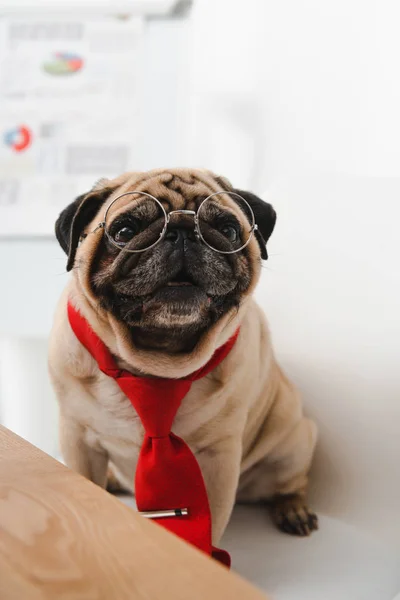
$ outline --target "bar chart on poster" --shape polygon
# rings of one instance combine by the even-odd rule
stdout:
[[[165,14],[175,3],[170,0],[118,2],[87,0],[77,3],[78,10],[71,10],[71,4],[64,1],[13,0],[2,2],[0,9],[0,237],[31,236],[46,236],[52,234],[54,221],[60,210],[76,196],[89,190],[99,178],[115,176],[135,165],[135,150],[140,109],[138,102],[138,69],[141,63],[146,15]]]

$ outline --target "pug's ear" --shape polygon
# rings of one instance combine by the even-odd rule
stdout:
[[[274,229],[276,221],[276,213],[271,204],[264,201],[253,193],[234,188],[233,191],[243,197],[250,206],[254,214],[256,223],[258,227],[254,234],[260,247],[261,253],[261,257],[264,261],[268,259],[268,255],[266,247],[267,242],[271,235]],[[249,212],[246,206],[241,206],[245,212]],[[240,200],[236,201],[240,204]],[[247,215],[250,219],[251,215]]]
[[[103,181],[101,186],[97,183],[91,191],[78,197],[61,212],[55,224],[55,232],[57,240],[64,251],[68,256],[67,267],[67,272],[72,269],[74,262],[77,248],[84,229],[96,215],[102,205],[114,190],[114,188],[108,187],[103,187]]]

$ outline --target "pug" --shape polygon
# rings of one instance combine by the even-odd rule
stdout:
[[[276,524],[283,532],[303,536],[318,528],[317,516],[306,505],[308,475],[318,434],[314,423],[303,416],[300,395],[282,371],[275,359],[265,316],[253,298],[263,260],[268,260],[266,245],[274,229],[276,215],[272,206],[251,193],[235,189],[227,179],[201,169],[164,169],[145,172],[129,172],[111,180],[102,180],[64,209],[55,224],[56,237],[67,256],[67,270],[73,273],[56,309],[49,350],[49,370],[60,408],[60,445],[67,465],[100,486],[113,485],[133,492],[134,473],[144,433],[141,421],[115,381],[101,372],[93,358],[75,337],[68,320],[66,303],[71,302],[112,353],[119,367],[141,377],[184,378],[206,364],[219,347],[239,331],[238,338],[228,356],[208,376],[195,381],[183,400],[173,424],[173,432],[187,442],[200,465],[208,495],[212,517],[213,543],[217,545],[228,523],[235,502],[266,503]],[[160,215],[168,218],[161,230],[153,230]],[[203,204],[208,197],[208,208],[205,214]],[[141,238],[139,251],[132,250]]]

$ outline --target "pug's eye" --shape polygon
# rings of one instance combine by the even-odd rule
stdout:
[[[117,230],[113,235],[114,240],[119,244],[123,245],[129,242],[138,233],[139,229],[138,225],[133,224],[126,225]]]
[[[224,225],[218,229],[231,243],[237,242],[239,235],[238,229],[235,226],[231,225]]]

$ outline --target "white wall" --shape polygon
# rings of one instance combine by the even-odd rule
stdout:
[[[0,405],[0,422],[51,455],[58,456],[58,416],[54,393],[50,385],[47,370],[47,341],[42,338],[34,338],[4,337],[0,338],[0,389],[2,401]]]
[[[57,411],[55,397],[50,385],[47,372],[47,335],[50,330],[56,303],[68,276],[65,271],[66,257],[56,241],[43,239],[32,241],[26,240],[0,241],[0,266],[2,293],[0,297],[0,422],[53,456],[58,456],[58,440]]]
[[[289,173],[303,173],[309,170],[346,173],[369,176],[398,176],[400,167],[400,80],[398,76],[400,3],[395,0],[263,0],[197,0],[193,13],[191,88],[193,94],[190,111],[193,118],[190,143],[190,160],[203,162],[225,173],[240,184],[256,185],[259,192],[277,178]],[[213,136],[212,146],[204,132]]]

